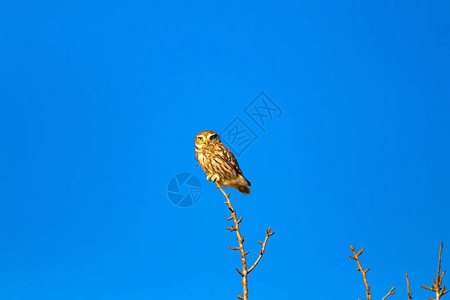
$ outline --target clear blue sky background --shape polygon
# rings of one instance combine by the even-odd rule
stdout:
[[[239,215],[244,215],[242,228],[251,262],[256,257],[265,228],[271,226],[276,233],[269,241],[264,258],[249,278],[251,299],[354,299],[364,297],[363,283],[354,262],[348,258],[350,244],[368,249],[362,257],[363,266],[372,268],[368,275],[374,298],[379,300],[394,284],[399,292],[391,299],[406,299],[404,273],[409,271],[414,299],[425,299],[429,293],[418,288],[435,277],[439,242],[444,240],[443,268],[450,270],[450,225],[449,214],[450,150],[450,5],[448,1],[379,1],[370,2],[296,1],[285,2],[243,1],[166,2],[157,4],[148,1],[3,1],[0,10],[0,298],[5,300],[28,299],[232,299],[241,292],[240,279],[234,268],[240,265],[239,255],[229,250],[228,245],[235,245],[235,236],[226,230],[228,211],[219,192],[194,162],[194,135],[203,130],[221,131],[238,115],[260,136],[239,158],[240,166],[254,186],[249,196],[230,191]],[[179,209],[168,200],[166,190],[170,178],[180,172],[190,172],[200,179],[204,188],[200,201],[191,208]],[[264,133],[243,113],[246,106],[263,90],[283,109],[283,115],[269,123]]]

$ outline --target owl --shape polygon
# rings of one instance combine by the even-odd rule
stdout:
[[[242,193],[247,194],[251,192],[248,186],[252,184],[245,178],[233,153],[223,145],[217,133],[210,131],[202,131],[195,136],[195,152],[199,164],[207,175],[207,179],[218,184],[223,187],[231,187],[236,189]]]

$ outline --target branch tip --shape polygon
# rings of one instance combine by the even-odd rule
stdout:
[[[410,289],[410,284],[408,276],[408,273],[405,274],[405,275],[407,282],[408,299],[409,300],[413,299],[412,298],[412,295]]]
[[[384,300],[390,295],[394,295],[395,293],[395,287],[392,287],[391,289],[386,296],[385,296],[381,299]]]
[[[354,256],[348,256],[356,261],[358,266],[357,271],[359,271],[362,273],[363,277],[363,281],[366,287],[366,292],[367,300],[371,300],[370,286],[369,285],[367,281],[366,274],[370,269],[371,268],[369,268],[364,271],[360,263],[358,256],[361,255],[365,248],[361,249],[358,253],[356,253],[355,248],[351,245],[350,244],[350,248]],[[389,295],[386,295],[383,299],[384,299]],[[392,288],[391,291],[389,292],[392,292]]]
[[[365,249],[366,248],[362,248],[356,255],[356,257],[358,257],[362,254]]]

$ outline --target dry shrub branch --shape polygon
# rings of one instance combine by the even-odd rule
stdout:
[[[441,255],[443,246],[443,242],[441,242],[439,254],[438,267],[436,281],[433,277],[432,279],[433,283],[431,287],[421,286],[422,288],[435,292],[436,298],[428,297],[432,300],[441,300],[439,299],[449,291],[446,288],[444,284],[442,287],[442,281],[445,275],[445,271],[443,271],[442,275],[440,274],[441,262]]]
[[[357,271],[359,271],[362,273],[364,282],[366,287],[366,292],[367,300],[371,300],[371,296],[370,287],[368,283],[366,274],[371,269],[369,268],[365,270],[363,269],[359,260],[359,256],[362,254],[365,249],[366,248],[361,249],[357,254],[353,246],[349,246],[354,255],[349,257],[353,259],[357,262],[358,266]],[[390,291],[381,299],[384,300],[390,295],[391,295],[395,294],[394,289],[395,291],[395,287],[392,287]]]
[[[406,276],[407,286],[408,296],[408,300],[411,300],[412,299],[412,295],[410,289],[410,284],[408,276],[408,273],[406,273],[405,278]]]
[[[244,247],[244,238],[241,233],[239,224],[241,223],[243,217],[237,218],[236,211],[232,205],[229,198],[230,194],[226,194],[221,187],[217,184],[218,190],[219,188],[226,198],[226,203],[232,215],[226,221],[233,220],[234,222],[234,227],[232,223],[232,225],[226,229],[231,231],[231,232],[235,231],[237,236],[239,247],[233,247],[229,246],[231,250],[235,251],[239,250],[240,252],[242,264],[242,270],[236,269],[236,270],[242,278],[241,284],[243,285],[243,294],[237,296],[239,299],[248,300],[248,282],[247,277],[250,272],[254,269],[261,259],[264,253],[267,241],[270,236],[274,234],[274,232],[271,232],[270,226],[266,231],[266,236],[264,242],[257,241],[262,245],[262,248],[257,259],[249,269],[247,266],[247,262],[246,255],[250,252],[245,252]]]
[[[423,288],[435,292],[436,298],[429,297],[430,300],[440,300],[442,296],[448,293],[448,291],[442,283],[446,271],[440,272],[441,266],[441,259],[443,244],[443,242],[441,242],[439,253],[438,267],[436,281],[433,277],[432,280],[433,284],[429,287],[425,286],[420,286]],[[357,254],[354,247],[350,246],[353,256],[350,255],[349,257],[355,260],[358,266],[357,271],[361,272],[363,276],[363,281],[366,287],[366,292],[367,300],[371,300],[371,294],[370,287],[368,283],[366,274],[371,269],[369,268],[365,270],[363,269],[359,260],[359,256],[364,252],[365,248],[361,249]],[[410,289],[410,283],[407,272],[405,276],[406,278],[407,284],[408,300],[412,300],[412,295]],[[381,299],[384,300],[389,296],[394,294],[395,287],[392,287],[390,291]]]

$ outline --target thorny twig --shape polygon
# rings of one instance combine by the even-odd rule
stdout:
[[[250,252],[245,252],[244,247],[244,237],[241,235],[239,225],[242,220],[242,216],[238,219],[236,215],[236,212],[231,203],[229,198],[230,194],[226,194],[217,182],[217,187],[223,193],[227,200],[224,204],[227,204],[232,216],[226,220],[233,220],[235,224],[234,226],[232,225],[226,229],[231,231],[236,231],[239,247],[233,247],[229,246],[230,249],[234,251],[239,250],[241,255],[242,265],[242,271],[237,268],[236,267],[236,271],[243,277],[241,282],[243,286],[243,295],[237,295],[238,298],[244,300],[248,300],[248,283],[247,276],[255,267],[259,262],[261,258],[264,253],[266,244],[269,237],[275,233],[270,231],[270,226],[266,231],[266,236],[264,242],[257,242],[262,245],[262,249],[257,259],[253,265],[249,268],[247,268],[246,255]]]
[[[371,296],[370,287],[367,280],[366,273],[371,269],[369,268],[365,270],[364,270],[361,265],[359,260],[359,256],[362,254],[365,249],[366,248],[361,249],[357,254],[354,247],[350,245],[350,248],[354,255],[355,256],[348,256],[353,259],[357,262],[358,266],[357,271],[361,272],[363,276],[363,280],[366,287],[366,292],[367,300],[371,300]],[[388,293],[387,295],[382,298],[382,300],[384,300],[390,295],[391,295],[395,294],[394,289],[395,291],[395,287],[393,287]]]
[[[432,300],[440,300],[440,298],[448,292],[444,284],[442,288],[441,289],[442,281],[445,275],[445,271],[443,271],[442,275],[440,274],[441,260],[441,255],[443,246],[443,242],[441,242],[439,254],[438,267],[436,281],[433,277],[432,279],[433,283],[431,287],[421,286],[422,288],[435,292],[436,296],[436,298],[428,297]]]

